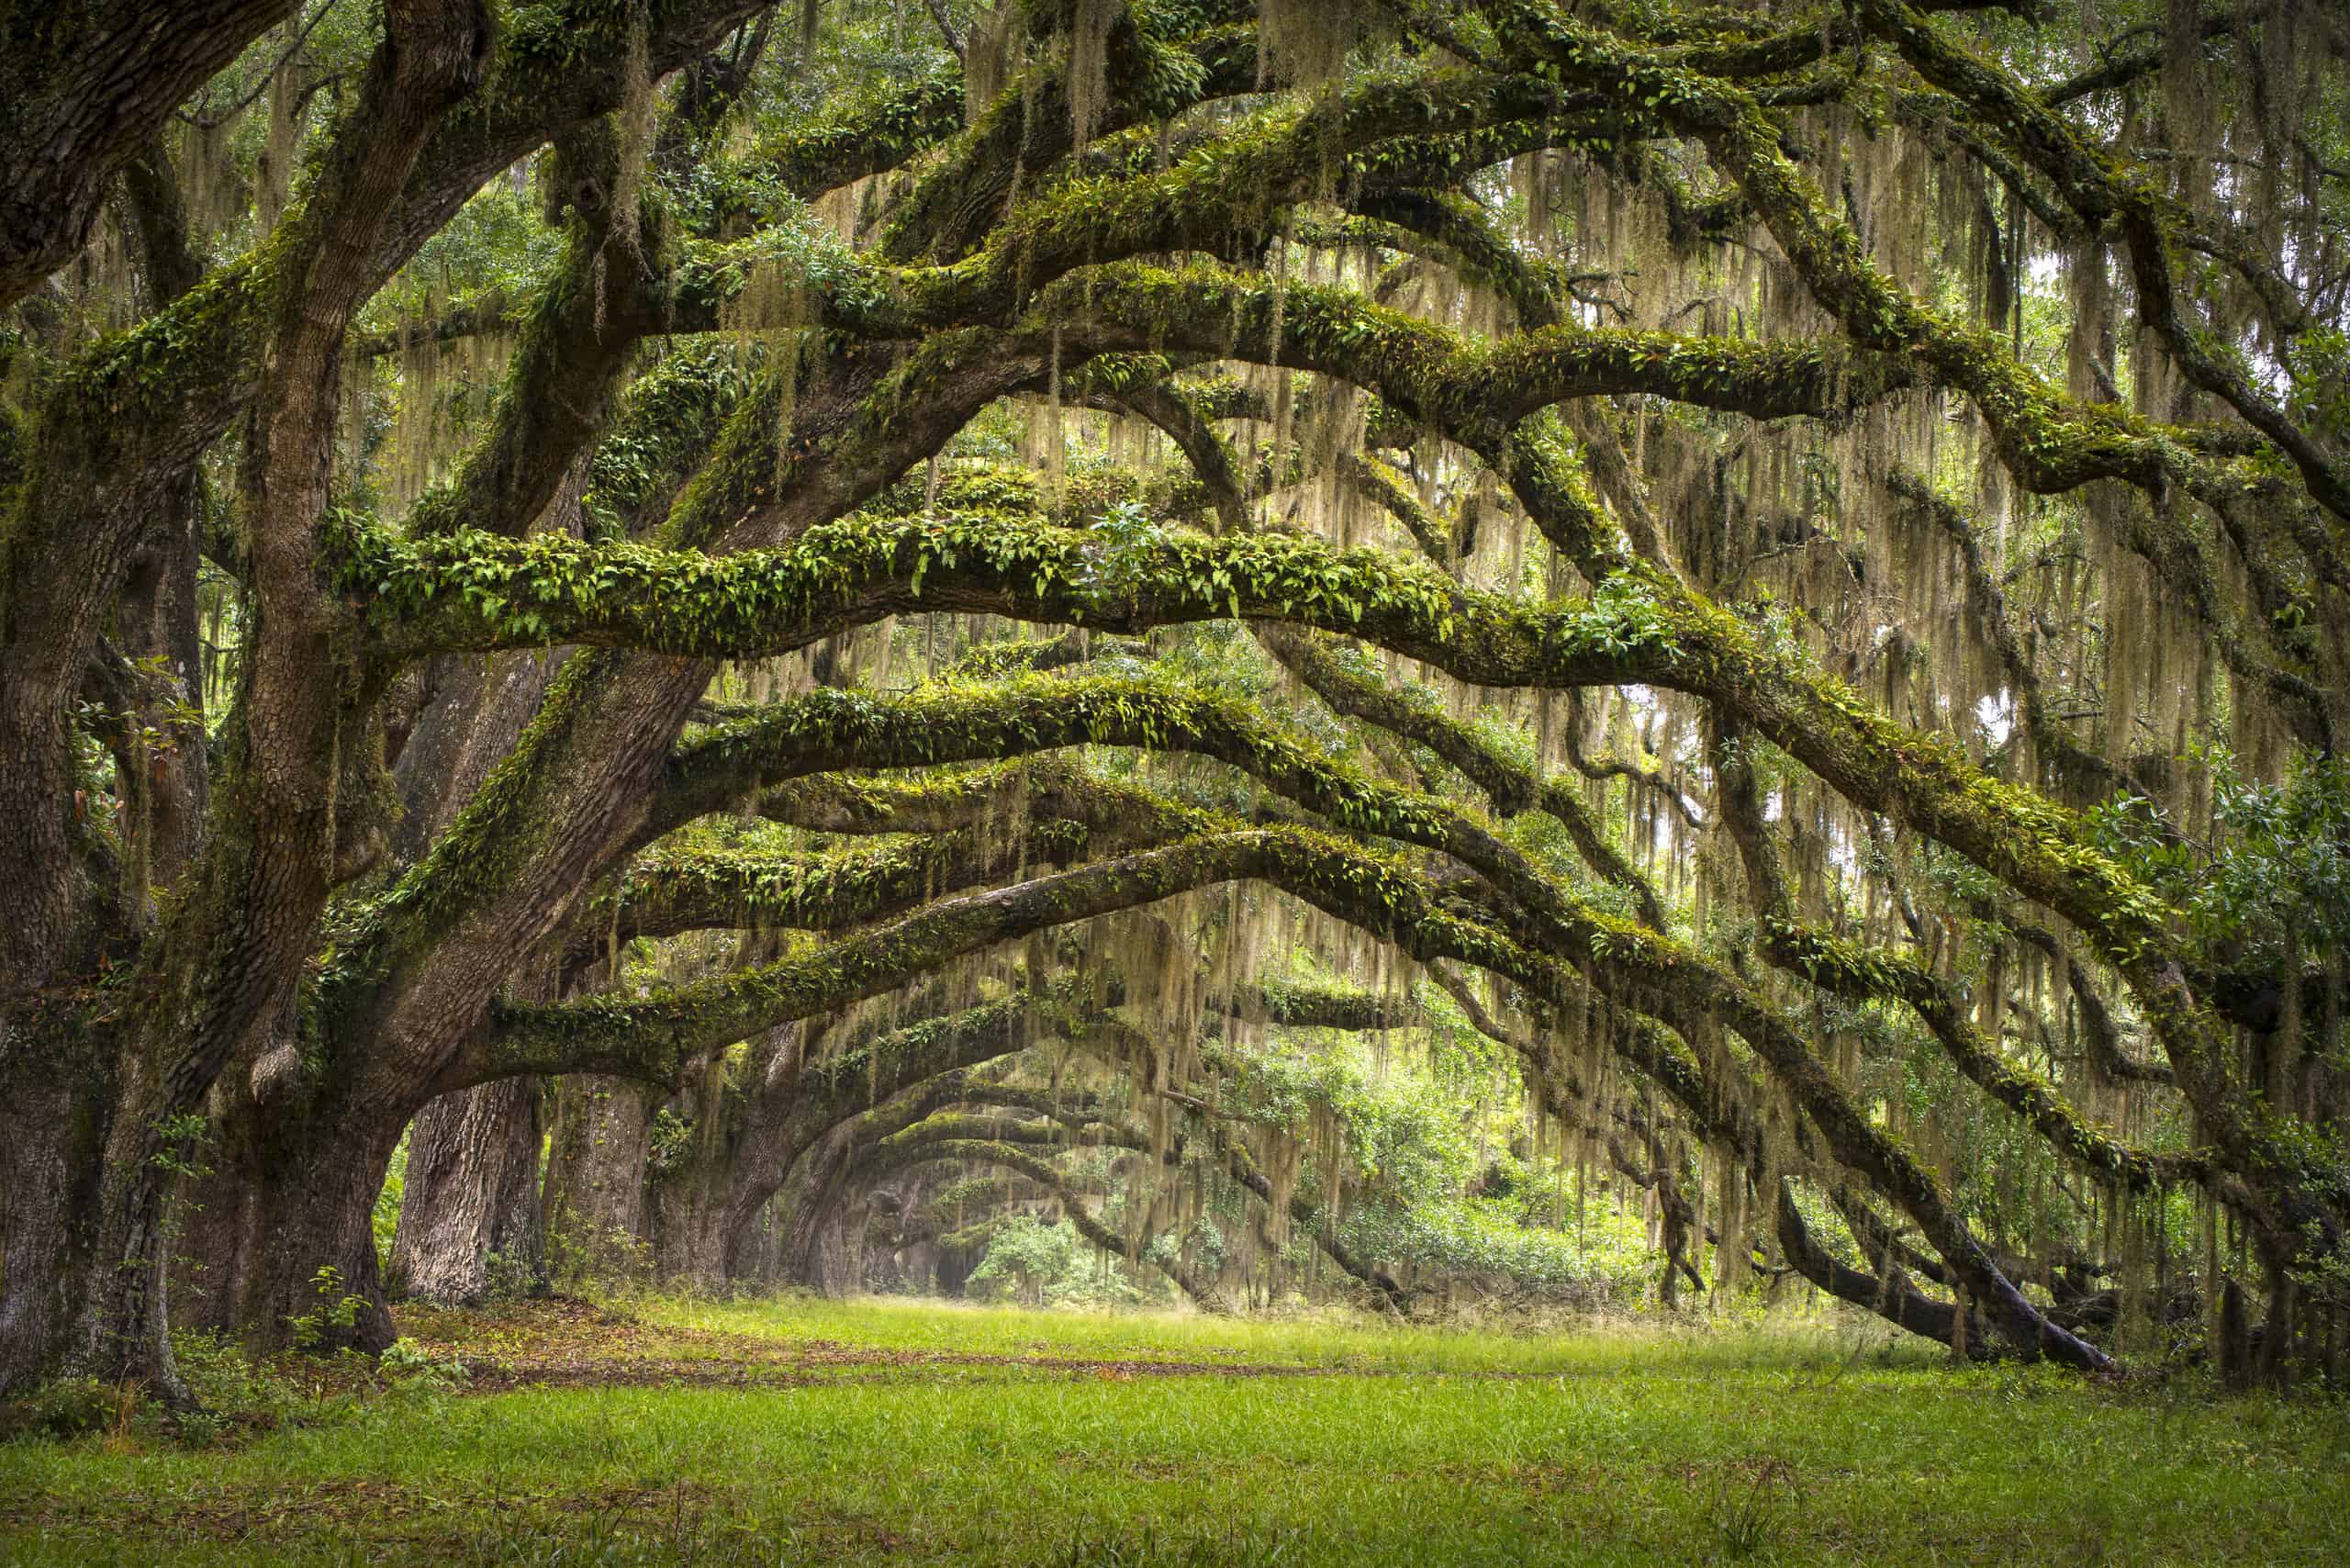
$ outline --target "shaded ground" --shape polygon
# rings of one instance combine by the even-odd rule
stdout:
[[[2333,1403],[2212,1399],[2185,1386],[2094,1387],[2053,1372],[1951,1371],[1867,1341],[1819,1333],[1595,1333],[1528,1339],[1319,1326],[985,1312],[892,1304],[647,1304],[628,1314],[560,1301],[488,1313],[408,1313],[402,1324],[427,1351],[472,1369],[464,1383],[311,1365],[277,1429],[196,1451],[130,1423],[110,1435],[0,1446],[0,1562],[783,1563],[833,1562],[1059,1563],[1573,1562],[2337,1562],[2350,1542],[2350,1424]]]
[[[491,1314],[427,1309],[412,1311],[402,1321],[410,1337],[434,1355],[464,1361],[469,1370],[465,1391],[494,1394],[526,1387],[665,1386],[737,1387],[789,1386],[991,1370],[1008,1376],[1038,1375],[1121,1381],[1136,1377],[1221,1376],[1242,1377],[1337,1375],[1341,1369],[1315,1365],[1136,1357],[1105,1358],[1053,1354],[1045,1346],[1029,1354],[849,1344],[823,1338],[800,1338],[656,1322],[584,1301],[560,1300],[520,1305]]]

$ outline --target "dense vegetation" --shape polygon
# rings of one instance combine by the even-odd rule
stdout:
[[[0,6],[0,1393],[72,1374],[193,1407],[173,1334],[379,1351],[396,1340],[394,1294],[448,1303],[578,1279],[875,1286],[1243,1306],[1307,1295],[1404,1316],[1466,1302],[1585,1306],[1817,1290],[1967,1357],[2112,1368],[2200,1360],[2235,1382],[2334,1378],[2350,1323],[2349,780],[2335,745],[2350,716],[2350,23],[2329,6],[1437,0],[241,0],[148,27],[130,0]]]

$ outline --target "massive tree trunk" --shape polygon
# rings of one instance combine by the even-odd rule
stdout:
[[[539,1080],[520,1077],[456,1091],[429,1103],[411,1126],[404,1199],[389,1269],[393,1294],[451,1304],[479,1302],[492,1289],[491,1254],[503,1265],[499,1286],[544,1282],[545,1264],[539,1164],[545,1122]],[[533,653],[481,659],[440,658],[427,671],[429,696],[399,754],[394,775],[403,808],[392,851],[404,863],[420,859],[507,754],[539,707],[560,655]],[[566,532],[576,532],[578,486],[576,474],[550,511]]]
[[[543,1136],[540,1087],[536,1079],[520,1077],[444,1095],[430,1103],[410,1126],[404,1193],[387,1279],[393,1294],[451,1305],[480,1302],[494,1289],[537,1283],[544,1278],[543,1233],[540,1212],[539,1157]]]
[[[305,1103],[290,1092],[291,1052],[272,1051],[214,1095],[213,1136],[203,1145],[173,1194],[171,1283],[173,1322],[232,1336],[258,1353],[299,1341],[380,1350],[395,1337],[373,1229],[375,1205],[408,1116],[405,1107],[376,1108],[360,1116],[353,1107]],[[299,1327],[307,1317],[319,1331],[313,1337]]]
[[[678,1147],[666,1151],[651,1182],[652,1233],[655,1272],[663,1281],[711,1291],[742,1275],[733,1263],[797,1158],[818,1097],[800,1093],[805,1025],[794,1021],[766,1031],[736,1064],[713,1061],[688,1077],[688,1086],[671,1104],[687,1131]]]
[[[781,1279],[833,1297],[847,1294],[856,1288],[859,1257],[851,1227],[864,1223],[861,1204],[852,1215],[843,1199],[858,1146],[854,1123],[834,1127],[800,1158],[786,1184],[785,1219],[779,1249]]]
[[[258,1262],[269,1221],[264,1208],[273,1192],[268,1174],[280,1155],[268,1114],[270,1104],[293,1085],[284,1070],[291,1061],[290,1053],[265,1054],[232,1064],[207,1095],[205,1137],[195,1158],[186,1160],[172,1199],[174,1213],[168,1274],[174,1323],[229,1336],[240,1332],[239,1302]]]
[[[867,1251],[864,1284],[876,1291],[926,1292],[931,1288],[937,1270],[937,1239],[934,1226],[919,1223],[939,1176],[939,1167],[918,1167],[902,1174],[889,1189],[868,1194],[867,1212],[888,1214],[892,1244],[886,1260]]]
[[[726,1242],[723,1168],[717,1161],[698,1161],[681,1170],[657,1172],[652,1183],[651,1224],[655,1273],[662,1282],[703,1292],[718,1290],[725,1282]]]
[[[476,0],[389,0],[384,42],[375,52],[342,138],[314,167],[281,254],[282,276],[270,310],[275,330],[240,476],[255,633],[225,733],[220,817],[184,900],[158,942],[151,994],[139,999],[97,1210],[104,1272],[88,1310],[82,1362],[98,1376],[151,1383],[168,1398],[182,1397],[168,1336],[165,1148],[241,1047],[294,1027],[297,995],[330,890],[373,859],[381,732],[369,722],[377,689],[353,657],[350,606],[326,588],[318,554],[330,492],[345,328],[379,279],[371,261],[417,157],[444,110],[476,85],[488,55],[489,18]],[[341,1266],[342,1238],[302,1233],[332,1226],[323,1200],[308,1210],[272,1217],[270,1264],[285,1267],[281,1243],[333,1254],[320,1264]],[[348,1266],[381,1302],[371,1238]],[[339,1195],[353,1169],[330,1163],[314,1196]],[[375,1129],[362,1121],[346,1141],[364,1147]],[[373,1191],[357,1204],[364,1235]]]
[[[352,1348],[379,1352],[397,1338],[371,1224],[374,1208],[406,1118],[395,1115],[382,1118],[366,1139],[288,1139],[256,1182],[261,1216],[252,1256],[237,1283],[232,1310],[238,1335],[249,1347],[264,1351],[294,1344],[317,1349]]]
[[[113,1102],[107,1053],[77,1031],[43,1035],[27,1031],[0,1038],[0,1396],[40,1381],[59,1369],[73,1348],[78,1309],[88,1294],[93,1266],[91,1226]]]
[[[645,1268],[647,1164],[657,1092],[629,1080],[583,1073],[556,1080],[542,1206],[549,1277],[559,1286],[642,1277]]]
[[[755,1291],[769,1291],[779,1283],[781,1217],[772,1202],[761,1205],[749,1223],[737,1231],[730,1241],[725,1262],[725,1277],[733,1287]]]

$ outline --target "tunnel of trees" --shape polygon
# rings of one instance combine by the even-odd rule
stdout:
[[[1062,1226],[1101,1260],[1217,1309],[1304,1287],[1406,1314],[1479,1261],[1430,1240],[1472,1198],[1570,1231],[1599,1208],[1636,1229],[1662,1298],[1802,1282],[1953,1350],[2105,1370],[2193,1346],[2240,1380],[2332,1373],[2350,1319],[2349,985],[2350,342],[2350,17],[2315,0],[1791,0],[1724,7],[1662,0],[306,0],[0,6],[0,1389],[71,1370],[173,1390],[173,1326],[387,1345],[399,1294],[471,1300],[511,1274],[947,1285]]]

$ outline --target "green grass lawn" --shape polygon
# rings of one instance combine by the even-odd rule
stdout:
[[[784,1563],[845,1561],[1119,1563],[1385,1562],[2337,1563],[2350,1557],[2350,1423],[2339,1403],[2212,1398],[2178,1387],[2091,1387],[2056,1372],[1950,1372],[1916,1354],[1822,1331],[1595,1332],[1536,1338],[1348,1327],[979,1310],[892,1303],[646,1304],[625,1317],[562,1305],[408,1318],[419,1338],[475,1364],[467,1393],[406,1392],[337,1403],[235,1446],[194,1450],[139,1432],[0,1446],[0,1562]]]

